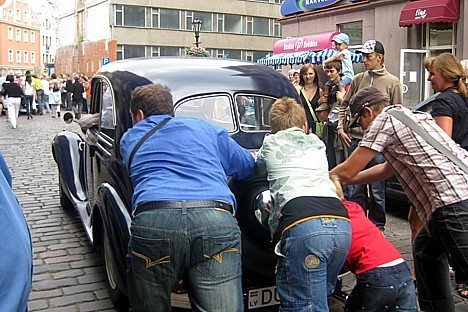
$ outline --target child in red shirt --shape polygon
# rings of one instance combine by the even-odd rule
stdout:
[[[351,224],[352,234],[350,250],[346,260],[345,267],[356,275],[357,284],[346,301],[345,311],[374,311],[378,312],[391,311],[418,311],[415,288],[410,270],[402,255],[372,222],[365,216],[364,211],[360,205],[354,202],[344,200],[342,189],[337,177],[329,176],[336,186],[338,195],[347,209]]]

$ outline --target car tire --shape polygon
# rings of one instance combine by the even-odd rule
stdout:
[[[59,191],[60,203],[62,207],[62,209],[66,210],[70,210],[74,207],[72,202],[67,195],[64,190],[62,184],[62,178],[60,172],[59,174]]]
[[[107,286],[111,300],[118,311],[129,311],[129,300],[127,296],[121,289],[117,281],[118,279],[116,275],[116,262],[115,264],[113,253],[110,247],[110,240],[104,226],[102,226],[102,251],[106,274]]]
[[[277,260],[274,250],[274,246],[271,242],[270,231],[259,223],[255,215],[255,209],[254,204],[258,194],[269,189],[268,182],[264,179],[257,179],[242,185],[238,185],[232,189],[236,196],[238,206],[236,216],[242,232],[242,261],[244,269],[266,277],[273,277]]]

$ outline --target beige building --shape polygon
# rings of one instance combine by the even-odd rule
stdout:
[[[326,34],[330,34],[336,31],[344,32],[350,36],[350,49],[360,47],[366,40],[373,39],[381,41],[386,48],[385,63],[389,71],[401,79],[403,87],[405,105],[413,106],[429,96],[432,92],[423,63],[425,57],[446,52],[454,53],[460,60],[468,59],[468,41],[464,43],[464,38],[468,36],[468,25],[466,21],[468,14],[468,0],[419,0],[415,1],[397,0],[309,0],[305,1],[293,0],[285,0],[281,9],[283,17],[279,20],[282,26],[283,38],[289,38],[293,47],[295,42],[314,42],[314,36],[317,42]],[[302,9],[298,3],[307,6]]]
[[[203,22],[199,38],[200,46],[208,50],[212,57],[224,57],[254,61],[272,51],[273,44],[282,36],[280,24],[278,20],[281,16],[280,11],[282,0],[220,0],[214,1],[202,0],[198,1],[188,0],[144,0],[121,0],[117,1],[99,0],[58,1],[59,19],[59,36],[60,47],[56,59],[56,73],[84,72],[91,76],[104,62],[143,56],[185,56],[185,48],[194,45],[195,39],[192,22],[197,18]],[[82,52],[100,50],[91,56]],[[99,49],[89,48],[95,43],[99,45]],[[116,44],[116,51],[112,51]]]

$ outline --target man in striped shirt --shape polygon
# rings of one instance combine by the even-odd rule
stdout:
[[[468,152],[455,143],[435,122],[429,114],[421,113],[414,113],[400,105],[388,106],[388,100],[384,94],[374,87],[368,87],[359,91],[351,100],[350,105],[352,117],[350,124],[361,127],[365,132],[359,146],[346,161],[332,170],[331,174],[337,174],[345,185],[367,183],[384,180],[395,174],[400,182],[402,187],[415,207],[418,214],[424,225],[415,238],[413,246],[413,254],[416,273],[420,308],[423,311],[454,311],[454,307],[448,268],[447,254],[450,254],[456,273],[456,283],[468,283],[468,174],[463,172],[460,168],[396,118],[387,113],[390,108],[402,111],[465,163],[468,163]],[[387,162],[360,172],[374,155],[380,151]]]

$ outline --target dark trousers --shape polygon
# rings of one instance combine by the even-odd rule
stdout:
[[[414,265],[417,278],[418,296],[419,303],[421,311],[438,312],[451,312],[455,311],[449,274],[448,269],[448,255],[450,255],[452,265],[456,273],[456,283],[468,283],[468,199],[464,201],[439,208],[433,213],[425,228],[423,226],[414,239],[413,248]]]

